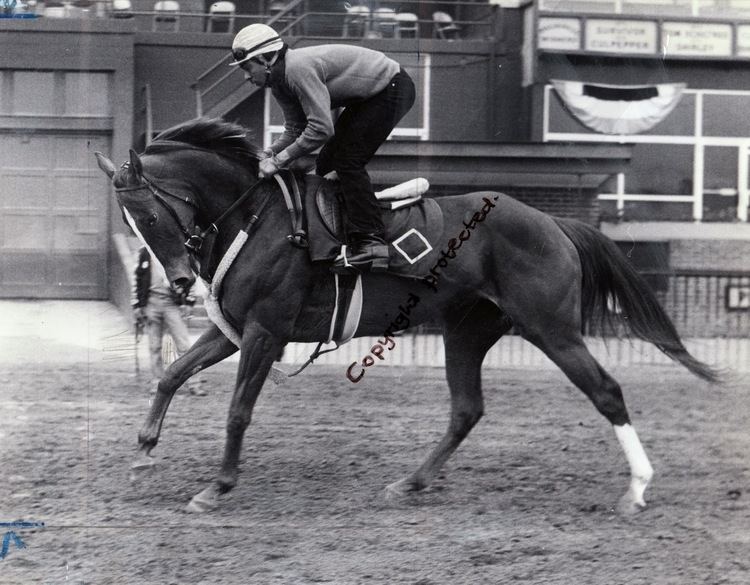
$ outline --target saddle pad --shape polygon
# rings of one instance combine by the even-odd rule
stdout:
[[[443,213],[434,199],[422,199],[411,205],[394,210],[384,209],[380,212],[386,228],[385,238],[389,245],[390,259],[388,272],[405,276],[422,277],[428,274],[432,265],[429,261],[443,234]],[[342,217],[343,207],[338,195],[328,182],[318,177],[307,176],[306,180],[314,179],[315,183],[306,187],[306,195],[304,205],[307,218],[310,257],[313,262],[332,262],[339,253],[344,237],[344,230]]]
[[[429,262],[440,244],[443,233],[444,226],[442,210],[434,199],[423,199],[410,206],[392,211],[384,211],[382,214],[386,229],[385,238],[389,245],[389,264],[388,273],[418,277],[426,276],[434,262]]]

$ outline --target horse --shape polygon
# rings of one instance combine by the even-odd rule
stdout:
[[[629,466],[630,481],[616,508],[625,515],[645,508],[644,494],[654,471],[633,425],[619,385],[590,354],[582,336],[587,326],[603,329],[609,320],[620,320],[629,335],[646,340],[701,379],[720,383],[720,371],[694,358],[686,349],[670,319],[643,278],[632,267],[618,247],[595,227],[573,219],[555,218],[499,192],[481,191],[436,198],[444,217],[443,255],[436,281],[420,283],[385,272],[363,273],[364,304],[355,336],[389,336],[393,312],[419,287],[419,302],[409,307],[408,326],[435,321],[442,329],[445,347],[445,367],[450,396],[450,415],[445,433],[414,472],[386,487],[386,496],[401,499],[426,488],[484,414],[481,369],[486,352],[511,328],[546,354],[611,424]],[[258,149],[241,125],[199,117],[160,133],[140,155],[130,149],[129,158],[119,169],[103,154],[95,153],[100,168],[111,180],[117,201],[125,218],[161,262],[175,291],[184,293],[195,281],[199,266],[189,239],[198,231],[215,235],[213,254],[199,262],[216,264],[227,252],[239,231],[252,224],[247,240],[224,277],[220,305],[222,317],[238,332],[234,342],[213,323],[188,351],[167,368],[138,439],[138,451],[131,470],[137,475],[152,470],[156,459],[150,454],[158,442],[163,418],[176,391],[192,375],[240,351],[238,371],[228,415],[224,453],[216,478],[189,501],[187,511],[205,512],[217,509],[226,493],[236,486],[242,441],[260,391],[274,361],[288,342],[319,342],[327,339],[333,303],[330,266],[310,261],[308,253],[283,236],[289,223],[288,210],[274,180],[258,180]]]

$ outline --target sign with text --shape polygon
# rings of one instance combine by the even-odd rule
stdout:
[[[663,22],[661,30],[662,38],[662,52],[667,58],[671,55],[690,56],[725,57],[732,55],[732,28],[731,24],[713,23],[681,22]]]
[[[585,26],[585,50],[595,52],[623,53],[636,54],[653,54],[657,52],[657,27],[655,21],[600,19],[587,19]]]
[[[537,35],[537,45],[539,49],[558,50],[581,50],[581,21],[577,18],[540,17],[538,22]]]
[[[737,40],[736,45],[736,55],[739,57],[750,57],[750,25],[746,24],[741,24],[736,27]]]

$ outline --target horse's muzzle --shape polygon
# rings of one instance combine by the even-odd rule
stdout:
[[[172,282],[172,288],[178,296],[186,296],[189,292],[192,286],[195,282],[195,278],[182,277],[177,279]]]

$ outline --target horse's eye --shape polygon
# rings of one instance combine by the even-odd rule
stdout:
[[[153,213],[148,217],[147,222],[148,227],[152,227],[157,223],[158,217],[156,213]]]

